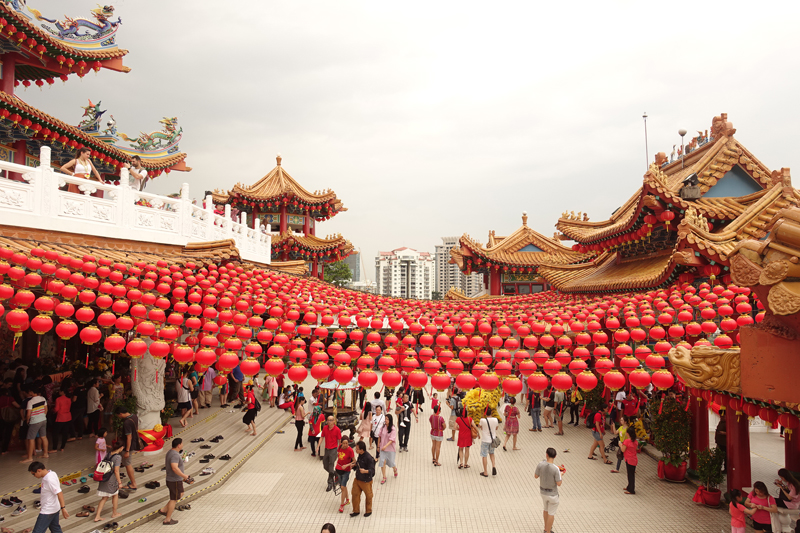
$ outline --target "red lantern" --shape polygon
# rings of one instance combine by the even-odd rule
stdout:
[[[426,373],[418,369],[411,371],[408,377],[408,382],[410,386],[416,390],[422,389],[427,383],[428,377]]]
[[[502,386],[505,393],[511,396],[516,396],[522,391],[523,385],[522,381],[518,378],[514,376],[511,376],[504,379],[502,383]]]
[[[563,372],[560,372],[552,377],[552,384],[555,389],[563,392],[569,390],[572,386],[573,382],[571,377],[567,374]]]
[[[330,375],[330,369],[327,363],[320,361],[313,365],[310,371],[311,374],[314,379],[321,383],[328,380],[328,378]],[[322,355],[327,359],[328,356],[322,352],[317,352]]]
[[[667,369],[661,369],[655,372],[654,372],[651,378],[653,385],[660,390],[665,390],[671,388],[674,384],[674,376]]]
[[[260,370],[260,364],[254,357],[249,357],[240,363],[240,369],[244,375],[250,377],[254,376],[258,374]]]
[[[588,391],[593,389],[597,386],[598,380],[596,376],[592,373],[586,370],[579,374],[576,378],[576,382],[578,387],[585,391]]]
[[[385,371],[381,377],[383,383],[386,388],[390,389],[394,389],[402,382],[402,377],[398,371],[394,368],[390,368]]]
[[[102,332],[95,326],[91,325],[82,329],[80,333],[80,338],[83,343],[88,345],[92,345],[98,342],[102,336]]]
[[[440,371],[435,374],[431,377],[431,385],[438,391],[444,391],[450,387],[450,379],[445,373]],[[449,365],[454,362],[459,363],[456,359],[447,364]],[[462,372],[463,370],[463,364],[462,366]]]
[[[460,374],[456,378],[456,385],[459,389],[464,390],[470,390],[476,387],[478,383],[477,379],[474,375],[470,373],[465,372]]]
[[[626,382],[625,376],[616,369],[611,369],[603,376],[603,380],[605,385],[609,390],[614,391],[618,390],[624,387]]]
[[[376,385],[378,380],[378,376],[373,370],[369,369],[364,369],[359,373],[358,377],[358,381],[360,385],[366,389],[370,389]]]

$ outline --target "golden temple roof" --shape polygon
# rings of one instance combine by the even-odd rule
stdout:
[[[482,294],[476,297],[470,297],[463,293],[459,288],[451,287],[444,296],[444,300],[476,300],[493,299],[502,298],[502,296],[493,296],[487,293]]]
[[[735,130],[725,114],[714,118],[709,140],[684,156],[666,165],[667,158],[664,153],[656,154],[656,161],[643,177],[643,186],[607,220],[596,222],[578,219],[565,213],[556,224],[556,228],[569,238],[582,243],[593,242],[622,232],[635,222],[643,207],[651,205],[656,199],[682,210],[692,207],[699,213],[713,219],[733,220],[744,212],[748,205],[758,200],[764,192],[758,192],[738,197],[702,197],[697,201],[685,200],[680,197],[680,191],[685,180],[693,174],[697,175],[701,193],[705,194],[713,187],[732,169],[738,165],[762,188],[770,190],[777,182],[771,171],[733,137]],[[700,134],[698,138],[707,139]]]
[[[775,181],[780,176],[780,181],[770,189],[766,190],[735,219],[716,232],[709,232],[707,224],[698,214],[690,209],[678,227],[678,248],[689,247],[716,262],[727,263],[730,256],[740,242],[749,239],[762,239],[766,237],[769,225],[777,213],[782,210],[800,205],[800,193],[792,187],[789,169],[775,172]]]
[[[669,250],[665,253],[646,258],[636,258],[632,260],[623,260],[618,253],[603,253],[595,262],[577,265],[563,265],[543,266],[538,269],[538,273],[543,277],[556,289],[563,292],[595,292],[611,290],[625,290],[649,288],[659,285],[668,279],[674,267]]]
[[[558,240],[546,237],[527,226],[527,214],[523,213],[523,223],[521,227],[507,237],[496,236],[494,232],[490,233],[487,245],[482,245],[465,233],[460,240],[460,248],[450,249],[451,261],[462,268],[464,256],[478,256],[485,259],[514,266],[534,266],[546,264],[567,264],[587,260],[591,255],[579,253],[565,246]]]
[[[275,270],[294,275],[303,275],[308,274],[308,268],[306,260],[292,260],[290,261],[272,261],[269,266],[270,269]]]
[[[316,251],[329,250],[338,248],[349,254],[353,249],[352,243],[339,234],[324,238],[318,237],[314,235],[304,235],[293,233],[290,229],[283,233],[273,237],[271,246],[275,247],[286,241],[294,242],[303,247]]]
[[[221,204],[228,203],[230,198],[238,196],[253,200],[262,200],[275,199],[285,196],[292,196],[304,202],[317,205],[322,204],[329,204],[333,212],[346,211],[341,200],[337,198],[336,193],[331,190],[311,193],[305,189],[285,171],[281,164],[282,157],[277,155],[277,166],[265,176],[249,187],[239,182],[228,192],[218,190],[214,191],[213,196],[214,203]]]

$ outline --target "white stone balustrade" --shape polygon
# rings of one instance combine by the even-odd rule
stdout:
[[[41,147],[40,166],[35,168],[0,160],[0,170],[21,174],[25,182],[0,178],[0,224],[113,238],[182,246],[192,242],[203,242],[230,239],[234,240],[243,260],[267,264],[271,262],[271,235],[263,232],[259,220],[257,229],[247,227],[245,213],[237,223],[230,218],[230,206],[225,205],[225,217],[215,214],[210,196],[206,198],[206,208],[193,205],[189,195],[189,186],[184,182],[179,199],[137,191],[128,185],[128,169],[121,169],[120,186],[101,183],[58,173],[51,167],[50,147]],[[68,184],[77,185],[81,193],[63,191],[59,188]],[[98,191],[103,191],[103,199],[91,195]]]

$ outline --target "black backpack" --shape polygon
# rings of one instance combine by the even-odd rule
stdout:
[[[591,411],[591,410],[586,412],[585,424],[587,428],[592,429],[595,427],[594,422],[595,415],[597,414],[597,411]]]
[[[261,409],[261,405],[254,393],[254,403],[256,412],[260,412]]]

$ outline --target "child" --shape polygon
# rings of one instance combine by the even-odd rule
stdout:
[[[97,435],[97,439],[95,444],[96,456],[96,465],[104,459],[107,451],[107,446],[105,438],[108,431],[104,428],[99,428]]]
[[[432,396],[432,409],[435,413],[436,411],[436,409],[439,404],[438,397],[438,393],[434,393]]]
[[[731,492],[731,496],[732,500],[729,507],[729,511],[731,515],[731,533],[745,533],[746,527],[745,515],[752,516],[757,510],[756,508],[750,509],[745,507],[742,503],[742,496],[740,490],[734,488]]]

